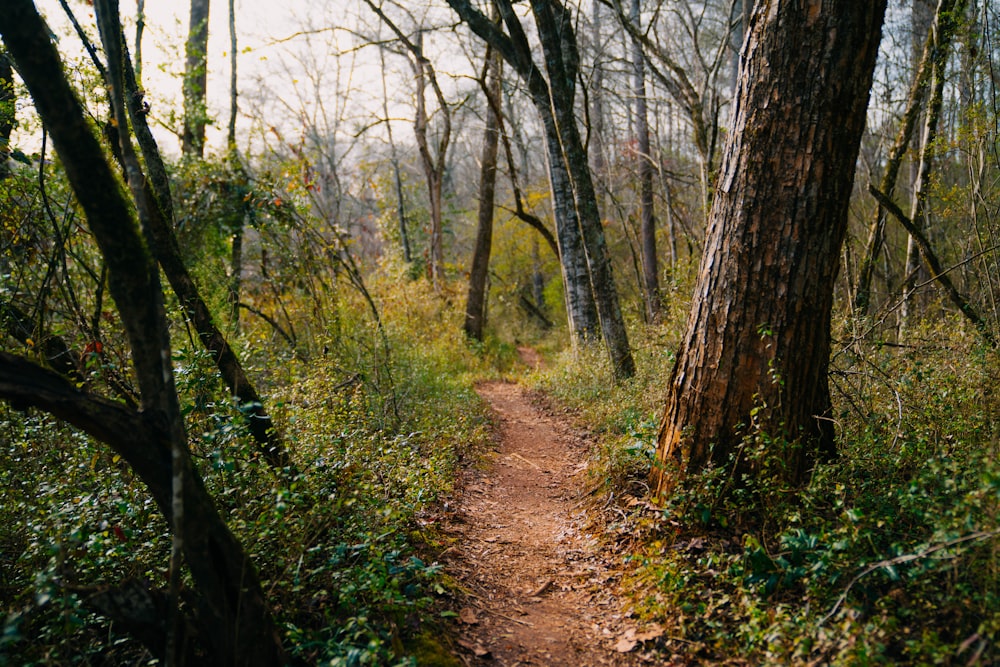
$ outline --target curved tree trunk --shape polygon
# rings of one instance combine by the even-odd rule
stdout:
[[[857,159],[887,0],[833,3],[816,0],[774,0],[756,5],[751,21],[736,104],[687,330],[669,381],[669,393],[659,435],[653,479],[654,494],[666,494],[681,474],[715,466],[732,468],[734,481],[759,471],[741,452],[741,439],[756,428],[792,443],[787,450],[764,453],[785,467],[779,475],[794,484],[806,479],[817,457],[834,455],[828,377],[831,309]]]
[[[86,395],[53,373],[11,355],[0,356],[0,396],[39,406],[115,447],[146,485],[171,525],[178,524],[184,559],[190,570],[197,594],[196,615],[202,630],[201,643],[213,664],[272,665],[284,663],[285,657],[256,572],[243,548],[220,517],[191,460],[173,379],[169,337],[157,264],[137,226],[128,204],[65,76],[49,30],[29,0],[9,0],[0,14],[0,31],[59,154],[69,180],[108,266],[109,285],[128,338],[141,398],[140,411]],[[126,123],[119,99],[114,102],[118,125]],[[129,184],[136,193],[134,167],[130,166]]]

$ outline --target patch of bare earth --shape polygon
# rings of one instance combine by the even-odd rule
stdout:
[[[468,472],[463,491],[453,500],[452,512],[441,528],[455,541],[440,558],[445,568],[468,592],[458,617],[460,656],[468,665],[563,665],[575,667],[642,664],[636,650],[644,634],[627,616],[617,592],[620,573],[616,568],[619,558],[604,551],[600,540],[587,532],[585,461],[587,443],[563,421],[545,412],[528,390],[514,384],[493,381],[477,388],[497,413],[501,436],[490,468]]]

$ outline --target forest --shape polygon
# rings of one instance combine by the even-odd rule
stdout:
[[[955,665],[1000,664],[1000,251],[1000,6],[991,0],[334,0],[311,3],[4,0],[0,23],[0,665]]]

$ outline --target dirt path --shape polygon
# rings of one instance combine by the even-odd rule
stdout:
[[[529,391],[515,384],[497,382],[480,385],[478,392],[492,405],[500,420],[501,440],[491,465],[485,470],[471,471],[445,530],[456,541],[441,557],[446,569],[470,593],[459,617],[461,656],[469,665],[562,665],[575,667],[641,664],[636,654],[624,652],[637,630],[624,613],[616,594],[619,575],[613,567],[616,557],[602,552],[598,539],[584,532],[586,484],[583,474],[586,443],[570,427],[540,408]]]

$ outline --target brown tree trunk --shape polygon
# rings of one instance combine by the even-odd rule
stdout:
[[[485,70],[481,80],[486,99],[486,118],[482,149],[477,234],[470,274],[464,329],[467,336],[478,341],[482,341],[486,318],[486,291],[491,250],[498,155],[501,100],[502,61],[495,49],[487,47]]]
[[[180,519],[184,556],[197,592],[196,612],[208,658],[213,664],[278,665],[286,660],[255,569],[237,540],[219,516],[192,463],[173,380],[169,339],[157,264],[138,229],[128,204],[65,76],[49,30],[29,0],[9,0],[0,14],[0,31],[59,154],[69,180],[108,266],[110,290],[120,313],[130,346],[141,398],[139,412],[83,393],[56,375],[10,355],[0,357],[0,396],[26,401],[76,425],[117,448],[147,486],[168,520]],[[119,100],[114,106],[119,125],[126,122]],[[183,479],[183,486],[176,490],[174,480]],[[183,507],[183,517],[176,516],[176,507]],[[130,187],[137,190],[130,170]]]
[[[741,439],[756,428],[792,443],[788,450],[766,452],[785,467],[779,475],[794,484],[806,479],[817,457],[835,454],[828,382],[831,308],[858,153],[887,0],[833,3],[816,0],[774,0],[754,6],[734,112],[687,330],[669,381],[669,393],[659,434],[652,488],[658,497],[668,492],[681,474],[697,472],[713,464],[733,470],[735,483],[757,470],[740,449]]]
[[[185,156],[203,157],[207,119],[206,95],[207,83],[207,61],[208,27],[210,0],[190,0],[189,29],[185,50],[186,59],[183,89],[184,113],[184,121],[182,137],[182,151]]]

